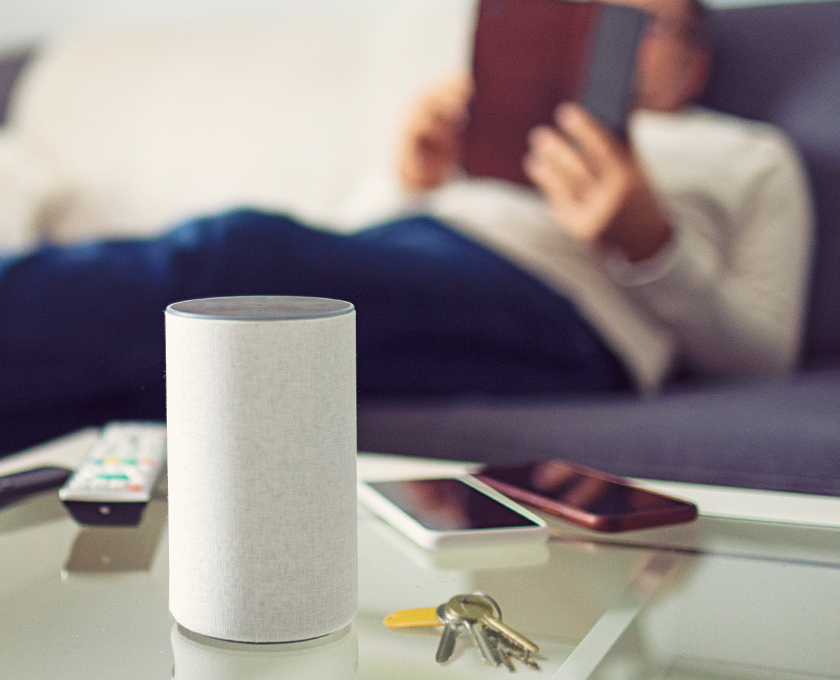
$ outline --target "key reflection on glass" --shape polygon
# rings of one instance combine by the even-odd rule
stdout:
[[[254,644],[219,640],[196,634],[175,623],[170,636],[174,661],[171,677],[176,680],[262,680],[266,678],[281,678],[285,680],[357,680],[359,663],[358,634],[353,624],[324,637],[299,642],[268,644]]]

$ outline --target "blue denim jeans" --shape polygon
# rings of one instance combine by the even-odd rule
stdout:
[[[8,452],[80,427],[118,418],[165,418],[164,308],[178,300],[228,295],[303,295],[335,298],[353,302],[357,311],[358,385],[359,397],[426,396],[436,395],[585,393],[629,388],[626,372],[570,302],[500,257],[428,217],[411,217],[345,236],[313,229],[284,216],[240,210],[191,220],[161,236],[144,240],[94,241],[65,246],[44,245],[26,256],[0,260],[0,452]]]

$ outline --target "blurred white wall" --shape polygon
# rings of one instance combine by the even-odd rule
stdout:
[[[268,15],[294,8],[315,8],[340,12],[386,4],[421,2],[425,0],[0,0],[0,54],[24,47],[46,37],[74,27],[93,24],[104,24],[176,22],[196,18],[221,18],[233,16],[255,16]],[[768,0],[707,0],[715,6],[766,4]]]

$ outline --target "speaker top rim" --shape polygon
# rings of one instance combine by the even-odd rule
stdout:
[[[355,306],[345,301],[328,298],[297,296],[232,296],[226,297],[202,298],[182,301],[170,304],[166,309],[166,314],[196,319],[238,321],[273,321],[317,319],[344,315],[355,312]]]

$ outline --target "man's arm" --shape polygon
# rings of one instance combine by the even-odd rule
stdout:
[[[811,217],[804,174],[794,150],[778,136],[764,134],[730,152],[736,155],[696,169],[697,186],[683,187],[682,196],[665,208],[628,148],[618,143],[575,106],[558,111],[558,129],[536,129],[526,167],[547,198],[560,225],[578,240],[622,254],[627,266],[609,268],[618,284],[624,286],[642,305],[676,331],[685,361],[699,374],[723,376],[772,374],[792,370],[798,357],[810,249]],[[730,163],[729,176],[716,174]]]
[[[809,271],[813,221],[806,178],[795,149],[778,134],[764,135],[738,146],[716,169],[707,168],[707,182],[719,187],[721,202],[716,204],[703,197],[702,189],[669,203],[676,234],[663,267],[649,277],[631,277],[623,282],[640,301],[677,331],[689,368],[699,374],[711,376],[740,376],[778,374],[795,369],[799,356]]]
[[[451,177],[458,168],[462,155],[464,131],[467,119],[467,107],[472,91],[472,82],[469,74],[459,73],[440,82],[429,92],[419,99],[410,113],[403,132],[398,154],[398,172],[402,187],[410,191],[420,191],[435,188]]]

